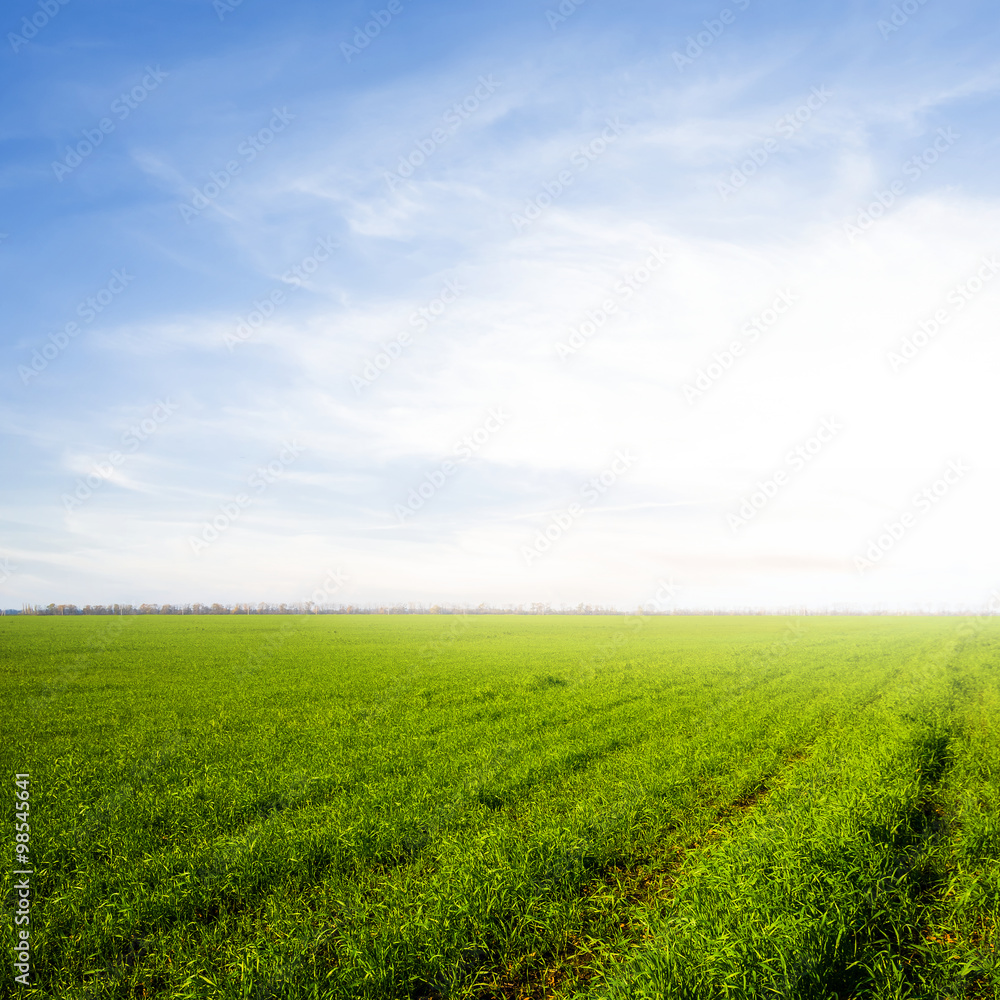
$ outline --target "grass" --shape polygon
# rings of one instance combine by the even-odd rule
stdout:
[[[11,961],[0,970],[0,992],[27,997],[428,998],[995,997],[1000,976],[996,953],[1000,876],[1000,623],[950,618],[659,618],[383,616],[7,618],[0,625],[6,729],[1,751],[6,775],[31,774],[32,986],[15,986]],[[12,795],[3,826],[13,843]]]

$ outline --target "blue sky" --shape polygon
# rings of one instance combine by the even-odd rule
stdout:
[[[0,417],[9,472],[0,538],[0,603],[296,600],[651,605],[669,580],[676,605],[691,607],[1000,607],[995,434],[1000,223],[996,191],[1000,31],[987,2],[690,3],[329,4],[194,0],[145,4],[41,0],[4,14],[0,253],[7,282]]]

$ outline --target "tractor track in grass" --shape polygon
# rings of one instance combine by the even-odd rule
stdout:
[[[595,909],[568,947],[557,953],[541,956],[545,964],[520,969],[510,968],[496,974],[472,994],[478,1000],[551,1000],[568,983],[584,987],[598,974],[592,964],[608,952],[607,943],[601,938],[616,922],[622,937],[618,944],[622,953],[651,939],[647,927],[634,911],[645,909],[668,900],[683,863],[690,854],[710,848],[733,832],[733,824],[751,813],[772,794],[784,775],[810,757],[813,740],[787,756],[752,786],[730,801],[706,803],[705,812],[708,818],[698,831],[662,850],[637,859],[628,864],[610,866],[598,874],[583,894],[589,899],[609,901],[610,905]],[[436,995],[428,995],[427,1000],[437,1000]],[[673,824],[667,832],[679,828]]]
[[[929,996],[926,976],[941,973],[940,956],[932,954],[948,942],[935,942],[932,915],[944,902],[948,877],[947,865],[937,853],[955,827],[945,812],[940,790],[950,765],[949,756],[953,733],[947,731],[927,736],[920,741],[921,760],[920,795],[907,812],[904,825],[886,845],[888,874],[872,886],[869,913],[863,925],[855,927],[855,940],[860,950],[890,958],[901,967],[907,996]],[[827,987],[846,997],[861,998],[868,984],[861,968],[845,967],[843,958],[834,958],[825,969]],[[965,976],[958,975],[948,983],[949,992],[932,994],[958,1000],[976,1000],[994,995],[983,992],[985,980],[977,971]],[[879,909],[885,912],[912,913],[916,917],[906,925],[906,934],[896,937],[893,923],[872,920]]]
[[[940,793],[951,763],[952,732],[927,732],[919,741],[920,791],[891,840],[886,842],[885,877],[874,887],[869,914],[855,929],[858,951],[888,957],[902,969],[909,996],[926,996],[927,983],[948,981],[937,994],[957,1000],[982,1000],[991,995],[985,964],[968,970],[949,969],[945,953],[948,941],[936,942],[933,915],[943,906],[949,865],[940,852],[953,830]],[[781,784],[783,776],[810,756],[799,750],[761,778],[757,784],[729,802],[717,806],[699,830],[651,855],[601,872],[586,894],[602,902],[576,937],[562,953],[547,956],[545,964],[497,978],[488,988],[475,994],[478,1000],[552,1000],[568,985],[585,989],[600,974],[597,965],[621,960],[632,947],[652,941],[643,913],[670,899],[687,857],[722,843],[733,834],[736,824],[759,808]],[[857,998],[868,995],[864,971],[840,955],[833,955],[823,973],[827,987],[844,997]],[[904,924],[906,931],[897,937],[894,915],[911,914]],[[609,940],[616,922],[620,937]]]
[[[920,916],[909,933],[895,949],[906,971],[907,980],[915,987],[921,971],[927,966],[933,947],[928,939],[932,934],[931,912],[942,902],[948,874],[933,854],[945,841],[952,828],[941,800],[941,788],[950,765],[949,756],[954,733],[947,731],[924,740],[922,749],[927,753],[927,764],[922,773],[922,794],[910,813],[905,834],[897,846],[894,860],[903,891],[911,898]],[[967,982],[955,983],[956,997],[974,997],[979,995],[977,980],[972,979]]]
[[[921,972],[941,962],[950,945],[958,941],[957,934],[952,941],[935,933],[933,917],[936,910],[940,912],[945,901],[949,865],[939,857],[935,858],[935,849],[940,848],[957,828],[957,822],[948,816],[940,793],[950,765],[949,756],[954,733],[948,731],[925,743],[931,752],[924,792],[909,816],[908,838],[900,855],[906,885],[921,917],[897,948],[909,981],[915,985]],[[973,964],[967,971],[954,974],[948,984],[950,998],[972,1000],[995,996],[986,980],[988,959],[983,949],[983,962]]]

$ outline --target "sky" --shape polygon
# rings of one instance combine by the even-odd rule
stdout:
[[[502,5],[410,0],[343,2],[21,0],[3,13],[0,252],[5,285],[0,397],[6,492],[0,525],[0,605],[145,601],[613,605],[619,608],[1000,609],[998,420],[1000,221],[997,181],[1000,18],[987,0],[647,2],[511,0]]]

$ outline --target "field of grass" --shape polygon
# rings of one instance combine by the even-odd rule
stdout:
[[[0,972],[0,994],[28,997],[417,998],[813,998],[994,997],[999,995],[1000,825],[1000,621],[942,618],[339,616],[5,618],[0,620],[5,848],[14,859],[14,775],[30,774],[31,986],[16,986],[10,949]],[[4,869],[5,910],[12,916],[14,861]]]

